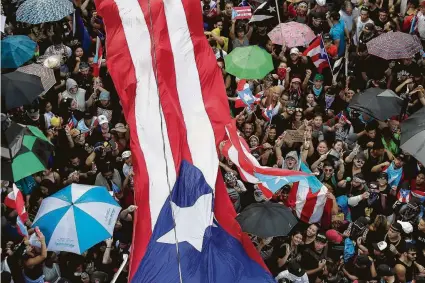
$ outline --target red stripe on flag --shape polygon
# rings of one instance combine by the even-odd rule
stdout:
[[[137,269],[137,267],[143,256],[152,233],[151,228],[151,221],[149,205],[145,203],[149,200],[149,178],[143,153],[141,149],[136,127],[135,110],[135,102],[137,82],[134,67],[117,6],[113,0],[95,0],[98,13],[109,16],[104,18],[106,32],[108,37],[112,37],[115,39],[106,41],[107,48],[107,52],[116,56],[107,57],[107,66],[119,95],[124,112],[126,120],[129,125],[131,138],[130,145],[132,151],[133,161],[135,200],[135,204],[139,207],[135,212],[133,238],[138,244],[132,244],[130,264],[131,276]]]
[[[318,192],[314,193],[309,189],[306,199],[306,200],[302,209],[300,217],[300,220],[306,223],[310,223],[310,219],[313,214],[315,207],[316,207],[317,197],[320,190]]]

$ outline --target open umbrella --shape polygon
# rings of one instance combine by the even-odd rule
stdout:
[[[298,222],[293,214],[291,209],[281,204],[269,202],[259,203],[251,204],[240,213],[236,218],[240,225],[243,231],[263,238],[278,236],[285,236],[289,234],[292,229]]]
[[[387,89],[388,90],[377,88],[369,88],[363,92],[355,95],[349,105],[350,108],[364,113],[378,120],[383,121],[393,116],[400,114],[403,104],[403,99],[399,97],[391,90]]]
[[[269,37],[274,44],[282,45],[286,46],[290,48],[298,46],[307,46],[310,42],[316,38],[316,36],[310,27],[304,24],[295,22],[290,22],[284,23],[279,24],[271,31],[268,34]]]
[[[271,55],[264,50],[257,46],[250,46],[246,47],[238,47],[228,54],[225,58],[226,72],[227,72],[239,78],[244,79],[261,79],[265,77],[268,73],[274,69],[273,63]]]
[[[45,65],[35,64],[31,64],[29,65],[23,66],[17,69],[17,71],[28,74],[34,75],[40,77],[42,85],[43,85],[44,91],[42,94],[46,93],[51,87],[53,87],[56,82],[56,81],[53,70],[43,66]]]
[[[425,164],[425,107],[422,108],[409,117],[409,118],[401,123],[401,149],[402,149],[410,154],[423,164]]]
[[[16,20],[22,22],[33,24],[38,24],[46,22],[52,22],[59,21],[74,12],[73,2],[68,0],[27,0],[19,6],[16,12]]]
[[[31,104],[44,90],[40,77],[35,75],[27,74],[17,71],[1,75],[1,93],[2,101],[6,107],[7,110],[22,106]]]
[[[36,43],[27,36],[23,35],[16,35],[12,36],[8,36],[1,41],[1,68],[16,68],[22,65],[33,57],[35,52]]]
[[[2,139],[7,140],[2,142],[1,175],[1,180],[17,181],[38,172],[45,170],[47,167],[48,161],[53,151],[54,147],[50,142],[38,128],[33,126],[24,126],[12,122],[8,129],[2,130]],[[9,146],[4,143],[8,141],[10,150],[8,155],[7,150],[3,150],[5,146]]]
[[[394,60],[398,59],[411,58],[417,53],[421,51],[422,47],[420,40],[416,36],[401,32],[387,32],[389,33],[384,33],[377,37],[367,42],[367,49],[369,54],[382,58],[386,60]]]
[[[53,251],[64,251],[81,254],[96,244],[112,236],[116,220],[119,215],[121,208],[118,203],[114,200],[105,187],[92,186],[76,184],[71,184],[58,192],[44,199],[33,222],[33,227],[38,226],[45,238],[47,249]]]

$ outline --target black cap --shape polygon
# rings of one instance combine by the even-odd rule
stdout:
[[[389,266],[385,264],[380,264],[377,268],[376,270],[379,277],[387,276],[391,276],[395,275],[395,273],[393,269]]]
[[[319,233],[319,235],[318,233],[315,240],[323,243],[327,243],[327,238],[323,233]]]
[[[323,35],[323,40],[331,40],[331,38],[330,34],[327,33]]]
[[[400,234],[403,230],[402,229],[402,225],[400,223],[396,222],[397,223],[393,223],[390,228],[394,231],[396,232],[400,232]]]
[[[90,112],[84,112],[84,119],[91,119],[93,116]]]
[[[388,180],[388,174],[385,172],[380,172],[378,176],[378,179],[384,179]]]
[[[301,267],[296,261],[291,261],[288,266],[288,272],[298,277],[302,277],[305,273],[305,272]]]
[[[364,29],[368,31],[372,31],[375,30],[375,25],[372,23],[367,23],[364,27]]]
[[[399,159],[399,160],[404,162],[406,159],[406,155],[402,153],[398,153],[395,157],[395,158]]]

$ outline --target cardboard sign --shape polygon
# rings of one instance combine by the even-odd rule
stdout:
[[[250,19],[252,16],[251,8],[249,7],[234,7],[232,11],[232,19],[237,19],[235,20],[244,19]]]
[[[291,143],[298,142],[304,142],[304,133],[303,131],[293,130],[287,130],[285,136],[284,140],[288,142],[293,142]]]

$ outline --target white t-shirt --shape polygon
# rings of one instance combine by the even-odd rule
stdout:
[[[425,40],[425,15],[420,12],[419,11],[417,15],[418,21],[418,29],[419,35],[421,39],[421,40]]]
[[[359,16],[356,20],[356,29],[355,33],[353,37],[353,41],[354,45],[358,46],[358,40],[361,33],[364,27],[367,23],[372,23],[374,22],[370,19],[369,19],[365,22],[364,23],[361,21],[361,17]]]
[[[343,10],[340,10],[339,13],[341,17],[341,18],[344,22],[345,26],[350,34],[351,32],[353,27],[354,19],[356,19],[359,15],[359,10],[356,8],[354,8],[351,15],[346,14]]]

